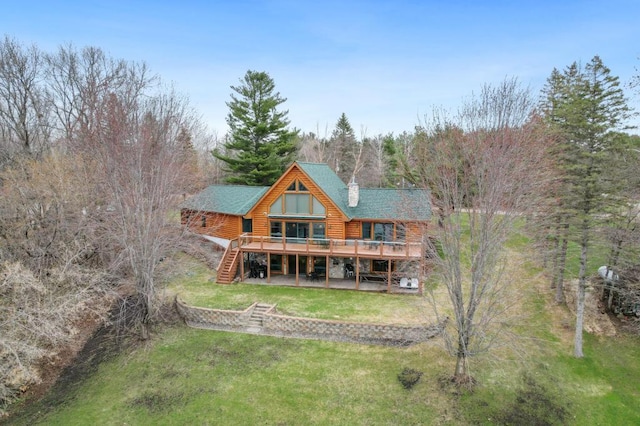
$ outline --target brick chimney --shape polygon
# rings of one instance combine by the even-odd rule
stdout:
[[[357,182],[356,184],[355,177],[356,176],[352,176],[352,180],[351,181],[348,185],[348,206],[351,207],[355,207],[358,205],[359,199],[359,186]]]

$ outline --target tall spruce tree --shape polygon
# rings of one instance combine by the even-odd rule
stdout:
[[[213,155],[226,164],[225,171],[230,173],[226,180],[229,183],[257,186],[270,186],[279,178],[286,168],[293,160],[297,151],[297,130],[289,130],[288,110],[279,111],[278,107],[286,101],[275,89],[275,83],[267,73],[248,70],[239,86],[232,86],[231,101],[227,102],[230,111],[226,119],[230,129],[229,137],[224,145],[224,153],[214,149]]]
[[[345,113],[342,113],[337,122],[329,142],[330,148],[330,164],[336,173],[344,182],[348,182],[351,178],[355,169],[358,150],[359,146],[355,136],[354,131]]]
[[[602,165],[610,163],[606,159],[613,151],[617,140],[615,131],[620,129],[629,117],[630,110],[620,85],[618,77],[613,76],[599,57],[595,56],[591,61],[584,66],[574,63],[565,69],[563,73],[554,70],[547,83],[544,94],[546,99],[545,117],[560,139],[562,150],[560,168],[564,189],[559,194],[562,198],[560,203],[562,216],[571,221],[577,232],[572,236],[580,246],[580,263],[576,313],[576,331],[574,345],[574,356],[583,357],[583,327],[585,292],[587,285],[587,271],[588,255],[598,215],[603,209],[603,194],[612,188],[605,186],[608,169]]]

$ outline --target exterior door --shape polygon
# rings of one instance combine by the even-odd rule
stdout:
[[[306,276],[307,270],[307,256],[298,256],[298,262],[296,266],[296,255],[288,255],[287,258],[288,265],[287,272],[290,275],[295,275],[297,270],[301,276]]]
[[[291,242],[293,243],[298,242],[302,243],[305,239],[309,237],[309,223],[305,222],[286,222],[286,232],[287,242]]]

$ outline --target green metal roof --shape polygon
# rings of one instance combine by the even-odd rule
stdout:
[[[181,207],[192,210],[216,212],[234,215],[245,215],[266,192],[270,187],[234,185],[212,185],[182,203]]]
[[[392,220],[403,221],[422,221],[431,219],[431,212],[429,191],[424,189],[385,189],[359,188],[359,201],[356,207],[348,207],[348,187],[327,164],[319,163],[297,162],[301,170],[308,175],[344,214],[350,219]],[[270,187],[257,187],[237,185],[212,185],[183,203],[181,207],[201,211],[211,211],[236,215],[245,215],[260,199]]]
[[[349,219],[377,219],[406,221],[415,220],[430,220],[431,214],[429,191],[422,189],[395,189],[359,188],[359,204],[354,208],[348,207],[348,187],[326,163],[315,163],[297,162],[300,167],[331,199],[345,214]]]
[[[374,188],[359,188],[359,201],[356,207],[347,207],[348,214],[351,218],[358,219],[380,219],[402,221],[423,221],[431,219],[431,209],[429,191],[424,189],[404,189],[386,188],[382,189]]]

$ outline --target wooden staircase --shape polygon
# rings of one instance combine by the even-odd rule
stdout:
[[[236,275],[239,264],[239,254],[240,252],[238,248],[233,248],[229,247],[225,252],[217,270],[217,275],[216,282],[219,284],[228,284],[232,283]]]
[[[247,323],[247,331],[252,332],[260,332],[263,326],[264,314],[274,306],[268,304],[258,303],[253,310],[249,319]]]

